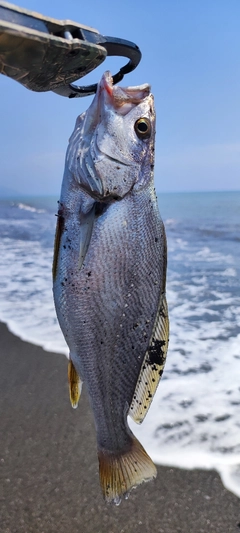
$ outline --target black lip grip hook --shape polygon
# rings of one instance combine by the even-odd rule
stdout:
[[[75,82],[92,71],[102,63],[107,56],[121,56],[129,58],[129,62],[121,68],[118,73],[113,76],[113,83],[120,81],[124,75],[136,68],[141,58],[141,52],[136,44],[119,38],[102,36],[96,29],[67,20],[59,20],[45,16],[0,0],[0,73],[12,78],[31,90],[40,92],[45,91],[53,91],[59,94],[70,98],[91,95],[97,91],[97,84],[86,86],[76,86]]]
[[[129,62],[120,69],[113,77],[113,84],[115,84],[122,80],[125,74],[129,73],[137,67],[141,59],[142,55],[138,46],[133,42],[117,38],[106,36],[102,36],[98,34],[95,44],[100,45],[105,48],[107,52],[107,56],[121,56],[129,58]],[[96,93],[98,83],[86,86],[79,86],[72,84],[59,87],[53,91],[57,93],[57,94],[71,98],[87,96]]]

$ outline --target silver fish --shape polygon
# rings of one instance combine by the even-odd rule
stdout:
[[[137,87],[123,88],[113,85],[110,73],[106,72],[99,83],[97,93],[89,109],[78,118],[68,146],[57,223],[53,269],[53,288],[57,316],[70,351],[69,368],[70,399],[73,407],[77,407],[82,382],[86,383],[95,421],[97,437],[100,482],[105,500],[119,505],[122,497],[127,497],[132,488],[156,476],[156,467],[140,443],[131,432],[127,422],[128,415],[141,424],[147,412],[163,371],[167,351],[169,330],[167,304],[165,295],[167,254],[164,226],[159,213],[153,181],[155,124],[154,102],[148,84]]]

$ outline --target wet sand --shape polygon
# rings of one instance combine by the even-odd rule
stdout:
[[[123,501],[119,507],[109,506],[103,502],[98,481],[98,468],[93,420],[84,391],[77,411],[71,408],[68,397],[67,372],[67,359],[63,356],[43,351],[40,347],[24,342],[9,332],[4,324],[0,324],[0,527],[0,533],[171,533],[240,533],[240,500],[224,488],[217,472],[196,470],[191,471],[159,466],[157,479],[139,487],[131,493],[129,500]]]

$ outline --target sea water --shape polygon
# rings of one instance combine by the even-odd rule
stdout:
[[[170,340],[167,361],[163,377],[145,421],[140,427],[131,422],[132,428],[156,463],[187,468],[215,468],[219,472],[226,487],[240,497],[240,269],[240,192],[158,194],[160,210],[166,227],[168,247],[167,295],[170,319]],[[23,339],[41,345],[47,350],[69,354],[56,318],[52,296],[51,268],[57,207],[57,198],[15,198],[0,201],[0,319],[8,324],[9,329]]]

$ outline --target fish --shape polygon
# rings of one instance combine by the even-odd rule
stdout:
[[[68,146],[57,219],[53,266],[53,293],[57,317],[69,350],[68,376],[71,405],[77,408],[83,382],[86,387],[94,417],[98,452],[100,484],[105,501],[118,505],[137,486],[156,477],[156,466],[128,425],[128,415],[139,425],[144,420],[164,369],[168,345],[169,325],[166,295],[167,246],[164,226],[159,211],[154,184],[155,101],[148,84],[125,88],[113,85],[111,72],[103,73],[93,100],[88,109],[78,117]]]

